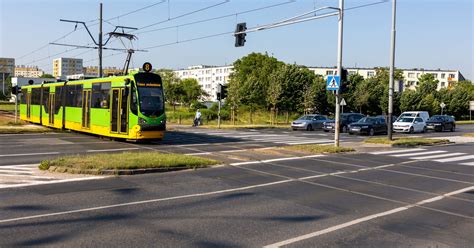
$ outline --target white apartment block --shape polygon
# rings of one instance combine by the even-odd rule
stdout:
[[[83,73],[83,61],[82,59],[70,58],[58,58],[53,60],[53,75],[55,78],[66,79],[68,75],[72,75],[79,74]]]
[[[194,78],[198,81],[200,85],[209,96],[202,100],[209,101],[217,101],[217,90],[218,84],[227,84],[229,80],[229,76],[232,72],[233,66],[214,66],[200,65],[198,66],[191,66],[186,69],[176,70],[174,71],[177,76],[182,79],[190,78]]]
[[[175,74],[181,79],[190,78],[196,79],[204,90],[211,96],[202,100],[213,101],[217,101],[216,97],[217,85],[219,84],[228,84],[229,77],[233,70],[233,66],[218,66],[200,65],[198,66],[191,66],[186,69],[174,70]],[[419,82],[420,77],[425,74],[433,74],[434,78],[439,81],[438,90],[442,88],[447,88],[453,83],[465,80],[465,79],[461,72],[456,70],[444,70],[406,69],[402,69],[404,78],[404,89],[415,89]],[[347,68],[349,75],[357,74],[361,75],[364,79],[370,78],[376,75],[376,68]],[[314,72],[316,75],[320,75],[325,78],[330,75],[336,75],[337,71],[335,67],[308,67],[309,70]]]
[[[44,73],[44,71],[40,69],[36,66],[25,66],[21,65],[15,67],[15,77],[21,77],[36,78],[41,77]]]
[[[435,79],[439,81],[438,86],[438,90],[449,87],[453,83],[465,80],[464,76],[462,75],[460,71],[454,70],[443,70],[439,69],[435,70],[419,69],[402,69],[404,80],[403,84],[405,89],[415,89],[419,83],[419,79],[422,75],[427,74],[432,74]],[[358,74],[362,76],[365,79],[373,77],[376,75],[376,68],[346,68],[349,74],[349,75]],[[332,75],[336,75],[337,71],[335,67],[309,67],[308,69],[312,71],[317,75],[320,75],[326,78],[327,76]]]

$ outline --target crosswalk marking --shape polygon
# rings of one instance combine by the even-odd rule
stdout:
[[[428,156],[416,157],[411,158],[414,159],[419,159],[417,160],[426,159],[432,159],[437,158],[450,157],[462,155],[466,154],[464,153],[448,153],[446,154],[441,154]]]
[[[447,151],[441,151],[435,150],[437,151],[428,151],[412,153],[399,154],[391,155],[394,157],[407,157],[411,156],[424,155],[440,153],[444,153]]]
[[[382,155],[391,154],[407,152],[418,151],[424,151],[427,149],[418,148],[414,148],[416,149],[404,149],[396,150],[386,151],[376,152],[372,152],[369,154],[378,155]]]
[[[37,168],[39,164],[24,164],[20,165],[0,165],[0,189],[35,185],[74,181],[95,179],[104,178],[104,176],[96,176],[73,178],[66,178],[68,179],[61,178],[57,175],[46,174],[40,173]]]
[[[464,156],[456,157],[451,158],[439,159],[433,161],[440,162],[449,162],[460,161],[465,160],[474,159],[474,155],[468,155]]]

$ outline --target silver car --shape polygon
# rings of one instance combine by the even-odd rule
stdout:
[[[305,115],[299,118],[291,123],[291,128],[294,130],[305,130],[310,131],[316,129],[322,129],[323,124],[324,122],[330,120],[325,116],[317,114],[312,114],[310,115]]]

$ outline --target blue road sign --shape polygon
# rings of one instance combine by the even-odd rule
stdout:
[[[328,76],[327,79],[327,90],[338,90],[340,86],[340,76]]]

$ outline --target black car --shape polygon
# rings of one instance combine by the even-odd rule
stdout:
[[[386,134],[387,132],[387,127],[388,129],[386,122],[384,118],[376,117],[365,117],[361,119],[358,122],[352,123],[348,126],[348,131],[351,135],[355,133],[358,134],[368,134],[369,136],[373,136],[373,135],[378,133],[382,133]]]
[[[453,117],[445,115],[435,115],[431,117],[426,121],[426,126],[427,130],[432,130],[442,132],[446,130],[450,130],[452,132],[456,131],[455,130],[455,121]]]
[[[348,125],[351,123],[359,121],[360,119],[364,117],[364,115],[363,114],[355,113],[342,113],[340,116],[340,131],[344,133],[348,131]],[[333,132],[335,128],[335,122],[336,121],[332,120],[324,123],[323,128],[324,131],[327,132],[331,131]]]

